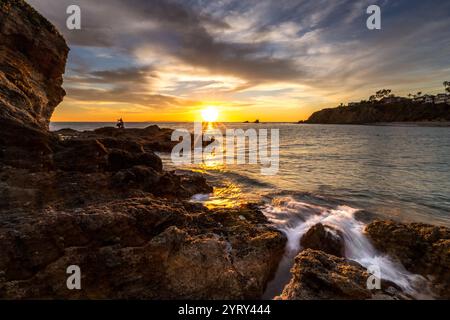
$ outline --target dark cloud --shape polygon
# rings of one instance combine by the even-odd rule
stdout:
[[[230,27],[227,23],[204,12],[191,9],[181,2],[175,2],[167,0],[129,0],[125,1],[111,0],[104,2],[81,0],[76,1],[68,0],[55,1],[47,0],[31,0],[30,3],[34,5],[59,27],[72,45],[99,47],[110,47],[120,51],[131,53],[141,46],[153,46],[188,64],[206,69],[214,73],[234,75],[245,79],[262,81],[279,80],[287,80],[300,77],[301,73],[291,59],[275,59],[270,53],[264,52],[264,44],[244,43],[234,43],[218,41],[208,32],[208,28],[226,29]],[[82,10],[82,22],[83,30],[77,31],[69,31],[65,26],[65,8],[70,4],[78,4]]]
[[[179,107],[188,104],[195,104],[196,102],[165,95],[151,93],[152,79],[156,78],[151,67],[143,68],[132,67],[134,68],[111,70],[94,71],[90,73],[83,72],[74,74],[65,78],[66,87],[69,97],[81,101],[95,101],[99,100],[114,103],[128,103],[137,104],[145,107],[152,108]]]
[[[379,86],[414,83],[420,83],[420,77],[429,82],[428,75],[448,73],[450,49],[450,2],[438,0],[423,1],[419,0],[335,0],[227,0],[215,1],[193,0],[115,0],[102,1],[81,0],[29,0],[29,2],[57,26],[68,40],[69,45],[110,50],[134,60],[137,49],[150,48],[162,59],[170,58],[192,67],[197,67],[214,75],[231,75],[242,79],[243,83],[228,92],[246,90],[261,83],[290,82],[328,90],[330,94],[345,91],[356,91]],[[157,63],[150,67],[137,66],[100,68],[95,66],[94,57],[81,56],[77,50],[72,50],[70,68],[84,68],[83,72],[77,69],[67,77],[68,95],[83,99],[92,98],[103,99],[103,93],[109,99],[116,101],[132,98],[142,104],[164,104],[179,103],[176,98],[150,93],[160,67]],[[365,26],[366,15],[365,10],[370,3],[382,6],[382,31],[369,31]],[[69,4],[79,4],[82,10],[82,31],[70,31],[65,27],[66,9]],[[194,82],[179,83],[180,90],[201,87],[214,83]],[[291,29],[287,37],[282,35],[287,24]],[[81,89],[91,84],[96,89]]]

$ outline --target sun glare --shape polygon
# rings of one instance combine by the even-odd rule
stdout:
[[[216,122],[218,118],[219,114],[218,108],[210,106],[205,109],[204,108],[201,112],[202,117],[205,122]]]

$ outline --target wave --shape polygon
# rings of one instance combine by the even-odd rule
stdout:
[[[330,226],[343,233],[346,258],[357,262],[367,269],[376,267],[380,272],[381,278],[395,283],[407,293],[416,298],[428,298],[432,297],[428,292],[424,294],[424,284],[428,284],[427,280],[422,276],[410,273],[401,265],[386,255],[379,253],[372,245],[364,233],[365,224],[355,218],[355,214],[361,210],[343,205],[331,206],[323,206],[307,202],[299,201],[291,196],[274,199],[262,207],[262,211],[275,226],[287,236],[288,240],[285,254],[273,281],[268,286],[265,297],[270,298],[281,293],[282,289],[290,279],[289,273],[295,257],[302,249],[300,245],[300,239],[311,227],[318,223]]]

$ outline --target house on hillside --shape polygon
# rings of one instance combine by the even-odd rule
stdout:
[[[361,103],[355,102],[350,102],[349,104],[348,102],[348,107],[351,107],[359,105]]]
[[[425,103],[428,104],[433,104],[435,99],[435,96],[431,95],[426,95],[425,98]]]
[[[397,103],[406,101],[407,99],[402,97],[390,96],[391,97],[386,97],[380,100],[380,103],[387,104]]]
[[[415,96],[413,100],[413,102],[418,103],[424,103],[425,97],[423,96]]]
[[[413,101],[416,103],[433,104],[435,101],[435,96],[426,94],[428,95],[418,96],[416,96]]]
[[[448,94],[438,94],[435,98],[434,103],[437,104],[450,104],[450,95]]]
[[[431,95],[427,95],[429,94],[425,95],[422,97],[424,98],[423,101],[425,104],[433,104],[435,99],[435,96]]]

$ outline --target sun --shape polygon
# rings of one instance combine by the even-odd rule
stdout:
[[[218,118],[219,114],[218,108],[211,106],[202,110],[201,113],[202,117],[205,122],[216,122]]]

